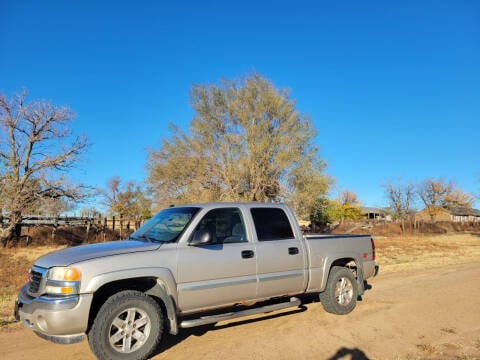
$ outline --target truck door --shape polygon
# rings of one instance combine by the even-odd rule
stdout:
[[[187,243],[179,244],[178,263],[178,299],[180,308],[183,312],[229,304],[255,299],[257,283],[256,274],[256,263],[255,244],[248,239],[243,215],[239,208],[217,208],[207,212],[196,226],[189,240],[190,242],[196,232],[208,233],[211,238],[207,245],[191,246]]]
[[[266,207],[256,207],[250,209],[251,214],[255,229],[257,240],[256,246],[257,262],[257,274],[259,282],[257,293],[257,298],[263,298],[302,292],[304,291],[306,284],[306,269],[304,248],[302,240],[295,237],[289,218],[282,208]]]

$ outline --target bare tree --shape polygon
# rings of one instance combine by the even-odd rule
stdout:
[[[35,209],[34,213],[42,215],[54,216],[58,216],[62,213],[64,213],[72,209],[73,205],[69,201],[62,198],[47,198],[43,199],[39,202],[39,206]]]
[[[428,178],[417,186],[417,193],[424,205],[431,218],[433,223],[435,216],[440,208],[451,209],[456,207],[465,208],[471,208],[473,204],[474,200],[473,196],[464,192],[462,189],[457,188],[452,181],[446,181],[443,179],[438,179]]]
[[[417,188],[417,192],[420,198],[426,207],[443,206],[445,197],[452,192],[453,186],[453,182],[446,182],[445,180],[441,179],[436,180],[432,178],[429,178],[420,183]]]
[[[130,181],[123,185],[121,178],[117,176],[108,180],[106,189],[101,192],[103,195],[105,205],[109,208],[111,213],[125,217],[128,217],[137,221],[151,217],[151,201],[145,194],[145,192],[140,185],[133,181]]]
[[[338,201],[341,205],[357,205],[357,207],[360,203],[359,201],[356,193],[350,190],[344,190],[340,195]]]
[[[390,209],[394,218],[394,219],[402,221],[401,222],[402,231],[405,231],[405,221],[409,218],[413,203],[415,199],[415,186],[411,183],[407,183],[405,184],[400,181],[396,181],[384,185],[385,191],[386,196],[389,204]]]
[[[163,141],[159,151],[151,151],[148,163],[148,182],[155,195],[155,201],[161,206],[183,202],[212,201],[265,201],[279,199],[288,200],[301,215],[307,215],[317,198],[326,193],[331,179],[323,173],[326,164],[319,157],[317,147],[313,145],[314,130],[308,118],[296,110],[295,105],[285,90],[278,90],[269,81],[256,73],[238,81],[225,80],[219,85],[201,85],[192,87],[192,104],[195,114],[190,124],[189,135],[175,127],[172,139]]]
[[[81,187],[70,183],[64,176],[65,171],[71,168],[75,164],[86,147],[86,138],[81,136],[73,136],[68,125],[75,116],[68,107],[57,107],[45,101],[26,102],[26,91],[9,98],[4,95],[0,95],[0,161],[3,165],[0,171],[0,179],[2,183],[0,189],[0,211],[3,215],[3,220],[0,224],[0,240],[5,246],[16,228],[21,223],[23,214],[36,209],[43,200],[65,199],[76,200],[85,195]]]
[[[454,188],[450,193],[445,196],[442,206],[447,209],[458,208],[472,208],[474,201],[474,196],[464,192],[463,190]]]
[[[102,214],[100,210],[99,210],[94,206],[89,206],[91,207],[85,206],[80,209],[80,216],[86,218],[98,218],[102,216]]]
[[[477,200],[480,200],[480,177],[479,175],[477,179],[478,189],[477,187],[478,191],[477,189],[478,192],[475,193],[475,198],[476,196]]]

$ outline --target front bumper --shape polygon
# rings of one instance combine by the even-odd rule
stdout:
[[[59,343],[75,343],[83,340],[88,326],[89,311],[93,296],[92,294],[88,294],[60,297],[55,297],[43,295],[38,297],[31,297],[27,292],[27,284],[20,291],[15,306],[15,318],[19,321],[26,327],[33,330],[36,334],[45,339]]]

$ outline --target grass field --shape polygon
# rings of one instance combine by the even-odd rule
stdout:
[[[380,275],[388,273],[429,269],[448,265],[480,262],[480,236],[468,234],[451,234],[453,235],[379,237],[375,238],[377,257],[377,261],[380,266]],[[36,259],[41,255],[51,251],[65,247],[66,246],[39,246],[35,247],[27,247],[9,248],[0,250],[0,327],[2,331],[19,325],[14,323],[13,308],[16,295],[20,287],[26,282],[28,270]]]

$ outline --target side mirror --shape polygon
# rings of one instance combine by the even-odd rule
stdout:
[[[212,239],[212,235],[209,231],[205,229],[206,230],[198,230],[193,233],[193,237],[189,243],[190,246],[195,246],[206,245],[210,243]]]

